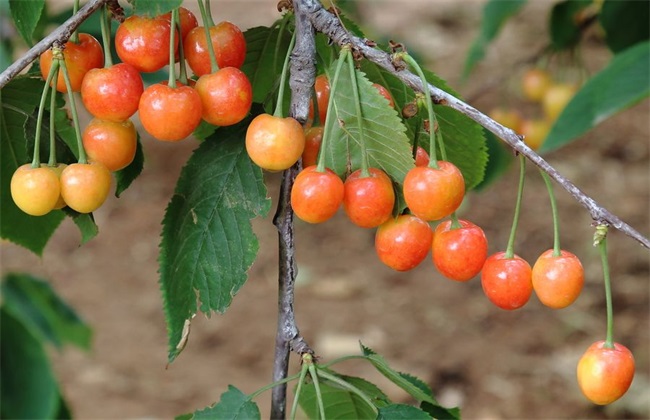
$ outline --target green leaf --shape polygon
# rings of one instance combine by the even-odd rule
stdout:
[[[126,167],[114,173],[116,181],[116,187],[115,196],[119,198],[120,196],[142,172],[144,164],[144,155],[139,132],[137,135],[137,140],[136,153],[133,161]]]
[[[414,406],[403,404],[393,404],[380,408],[377,420],[419,420],[421,419],[430,420],[432,417],[424,411]]]
[[[436,419],[442,419],[461,420],[461,415],[459,407],[450,408],[446,408],[439,405],[435,405],[427,402],[423,402],[420,404],[420,408],[427,413],[432,417]]]
[[[346,389],[335,383],[323,379],[319,379],[319,383],[326,419],[355,419],[359,420],[366,419],[376,419],[375,411],[358,395]],[[319,412],[317,396],[314,384],[311,382],[303,384],[299,400],[300,406],[309,419],[319,419]]]
[[[484,133],[486,140],[488,159],[483,180],[474,188],[478,191],[484,190],[488,186],[506,172],[511,165],[514,159],[514,155],[511,150],[489,130],[484,130]]]
[[[540,148],[540,152],[546,152],[559,148],[592,128],[613,115],[637,103],[650,94],[650,41],[646,41],[620,53],[614,56],[607,66],[587,82],[568,104],[552,128],[547,138]]]
[[[466,79],[479,61],[483,59],[486,49],[489,44],[498,34],[504,23],[512,16],[517,13],[526,2],[526,0],[490,0],[484,5],[480,31],[477,37],[471,46],[466,59],[463,72],[463,79]]]
[[[230,305],[234,296],[246,281],[247,271],[255,259],[259,246],[258,241],[251,228],[250,219],[268,214],[271,200],[267,199],[261,169],[251,161],[245,149],[245,133],[250,119],[235,126],[219,129],[214,136],[207,138],[192,155],[182,171],[173,196],[164,216],[160,256],[160,281],[168,330],[170,363],[181,352],[185,342],[184,327],[187,333],[190,321],[197,311],[197,300],[202,312],[208,315],[213,311],[224,312]]]
[[[40,256],[47,242],[64,218],[64,214],[59,211],[54,211],[44,216],[36,217],[25,214],[14,204],[10,192],[10,181],[13,174],[18,167],[32,160],[27,154],[27,145],[24,126],[38,104],[40,99],[40,92],[45,84],[42,80],[25,76],[19,76],[7,84],[0,92],[0,132],[2,139],[0,143],[0,212],[2,216],[0,220],[0,236],[26,248]]]
[[[551,12],[549,24],[551,44],[555,50],[571,49],[576,46],[580,40],[581,34],[581,22],[577,17],[584,9],[592,4],[592,0],[565,0],[554,5]]]
[[[178,7],[182,5],[183,0],[133,0],[134,10],[135,14],[142,15],[155,16],[167,13]]]
[[[10,8],[14,24],[25,41],[29,46],[33,46],[33,36],[42,14],[45,7],[45,0],[31,0],[27,1],[23,0],[9,0]]]
[[[41,343],[25,325],[12,313],[3,306],[0,310],[0,317],[2,321],[0,325],[0,381],[3,385],[0,389],[0,416],[4,418],[21,419],[42,419],[53,418],[59,411],[60,393],[46,353]]]
[[[606,34],[606,43],[611,50],[616,53],[620,52],[637,43],[650,39],[650,27],[648,23],[650,20],[650,2],[633,0],[605,0],[602,6],[600,14],[600,22]]]
[[[189,416],[188,415],[177,417],[177,419],[211,420],[216,419],[222,420],[237,419],[247,420],[252,419],[260,419],[261,417],[259,409],[256,403],[250,400],[250,397],[242,392],[230,384],[228,390],[222,394],[219,402],[212,406],[195,412]]]
[[[81,243],[82,245],[94,238],[98,234],[99,230],[94,220],[92,213],[87,214],[79,213],[66,206],[62,211],[69,217],[70,217],[78,228],[81,234]]]
[[[90,327],[57,295],[48,282],[27,274],[12,273],[5,276],[1,285],[4,309],[18,319],[36,337],[50,342],[59,348],[66,343],[72,344],[86,350],[90,349],[92,334]]]

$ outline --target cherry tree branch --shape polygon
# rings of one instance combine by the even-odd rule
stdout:
[[[552,178],[589,212],[595,224],[603,224],[613,227],[637,241],[645,247],[650,249],[650,240],[618,217],[600,205],[592,198],[587,195],[523,142],[516,132],[498,123],[463,101],[432,85],[428,85],[433,100],[438,104],[447,106],[454,109],[470,118],[496,135],[517,152],[522,154]],[[309,14],[311,22],[316,30],[325,34],[334,42],[340,46],[351,45],[354,50],[362,55],[367,59],[393,74],[414,90],[422,92],[423,88],[419,77],[406,69],[396,67],[390,54],[373,47],[371,42],[352,35],[346,31],[336,16],[323,8],[318,0],[300,0]]]

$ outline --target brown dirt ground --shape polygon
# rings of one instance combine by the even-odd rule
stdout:
[[[586,284],[582,296],[571,308],[555,311],[544,308],[534,297],[521,311],[499,311],[486,300],[477,279],[461,285],[441,278],[428,261],[408,274],[398,274],[380,265],[373,251],[373,231],[352,228],[342,215],[320,227],[297,223],[297,255],[300,271],[296,300],[297,316],[302,333],[324,360],[358,351],[358,339],[382,353],[393,366],[427,380],[443,404],[460,405],[466,418],[650,418],[650,254],[632,240],[614,231],[609,240],[615,311],[616,339],[634,351],[637,364],[636,378],[626,397],[606,408],[591,405],[580,394],[574,376],[576,361],[590,343],[605,336],[605,312],[601,270],[596,250],[590,244],[593,231],[588,214],[566,193],[558,192],[564,247],[579,255],[586,268]],[[63,389],[76,417],[86,419],[131,418],[169,418],[215,402],[230,383],[249,393],[270,382],[276,310],[277,238],[269,218],[253,222],[262,248],[247,282],[225,316],[196,317],[188,346],[177,360],[166,370],[166,334],[157,279],[157,251],[162,217],[181,167],[197,143],[191,140],[169,146],[144,138],[147,159],[144,173],[119,201],[113,197],[95,214],[101,234],[82,248],[75,227],[67,221],[55,235],[41,260],[12,244],[2,243],[2,271],[25,270],[49,278],[58,292],[74,306],[95,331],[92,353],[69,349],[52,355]],[[560,151],[548,155],[548,160],[583,190],[646,235],[649,231],[649,105],[647,100]],[[477,28],[482,1],[361,2],[366,26],[408,43],[428,56],[432,69],[457,86],[465,54]],[[512,65],[540,47],[545,29],[542,19],[550,2],[532,2],[515,22],[508,25],[471,80],[459,89],[468,97],[506,76],[505,82],[481,95],[473,104],[484,110],[503,103],[534,113],[517,95],[516,80],[521,70]],[[490,253],[505,249],[516,191],[516,171],[511,171],[485,192],[469,196],[462,215],[484,227],[490,241]],[[530,167],[516,251],[531,262],[552,244],[552,229],[548,202],[541,178]],[[273,21],[274,1],[218,2],[219,18],[233,20],[245,28]],[[340,369],[387,386],[389,396],[406,402],[404,394],[389,385],[366,365],[347,361]],[[593,40],[582,53],[588,69],[596,71],[609,55]],[[269,191],[275,202],[279,176],[268,175]],[[268,416],[269,393],[257,398],[264,417]],[[299,364],[292,358],[292,371]]]

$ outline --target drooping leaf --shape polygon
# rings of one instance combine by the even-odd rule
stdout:
[[[11,273],[4,277],[1,288],[2,292],[4,309],[18,319],[35,337],[39,337],[41,341],[48,341],[60,348],[67,343],[75,345],[86,350],[90,349],[92,333],[90,328],[55,292],[47,281],[25,274]]]
[[[63,212],[69,217],[70,217],[75,224],[78,228],[81,234],[81,245],[82,245],[94,238],[99,233],[99,229],[94,220],[94,217],[92,213],[85,214],[79,213],[68,207],[64,207]]]
[[[232,385],[229,385],[228,391],[222,394],[219,402],[202,410],[198,410],[191,414],[180,416],[176,420],[182,419],[189,420],[210,420],[214,419],[225,420],[247,420],[260,419],[261,417],[259,409],[256,403],[250,400],[250,397]]]
[[[318,379],[325,413],[325,418],[330,419],[375,419],[376,415],[375,410],[370,406],[357,394],[333,382],[322,379]],[[319,418],[318,399],[314,384],[311,382],[303,384],[299,399],[299,403],[301,408],[310,419],[315,419]]]
[[[22,419],[42,419],[53,418],[59,412],[60,393],[46,353],[41,342],[21,321],[18,317],[2,306],[0,310],[0,317],[2,321],[0,325],[0,380],[2,384],[0,388],[0,414],[1,418]]]
[[[560,147],[581,135],[613,115],[635,104],[650,94],[650,41],[646,41],[628,49],[614,56],[607,66],[588,81],[568,104],[552,128],[547,138],[540,148],[540,152],[546,152]]]
[[[486,49],[489,44],[498,34],[504,23],[511,17],[517,13],[526,2],[526,0],[489,0],[483,8],[480,31],[471,46],[466,59],[463,72],[463,78],[466,79],[479,61],[483,59]]]
[[[244,138],[249,119],[237,125],[220,129],[201,144],[193,154],[182,171],[173,196],[167,208],[163,223],[163,229],[159,261],[160,281],[168,330],[169,348],[169,362],[173,361],[184,345],[190,321],[198,309],[208,315],[213,312],[224,312],[230,305],[234,296],[246,281],[247,273],[255,258],[259,247],[258,241],[251,228],[250,219],[266,215],[270,207],[260,167],[252,163],[245,149]]]
[[[633,0],[607,0],[603,2],[599,18],[606,35],[605,39],[608,46],[614,53],[620,52],[637,43],[650,39],[650,26],[648,23],[650,20],[650,2]]]
[[[581,12],[587,7],[593,3],[591,0],[565,0],[554,5],[550,14],[549,29],[551,39],[551,43],[554,49],[559,50],[570,49],[577,45],[580,40],[582,23],[578,17]]]
[[[114,173],[116,181],[116,187],[115,196],[119,198],[120,196],[142,172],[144,165],[144,155],[139,132],[137,135],[137,140],[136,153],[133,161],[126,167]]]
[[[157,16],[169,12],[178,7],[182,4],[183,0],[132,0],[134,7],[134,12],[139,15]]]
[[[380,408],[377,420],[430,420],[432,417],[424,411],[416,407],[405,404],[393,404]]]
[[[436,419],[441,419],[460,420],[461,418],[460,408],[456,407],[452,408],[446,408],[439,405],[432,404],[428,402],[423,402],[420,404],[420,408],[427,413],[432,417]]]
[[[33,46],[33,36],[42,14],[45,8],[45,0],[31,0],[27,1],[23,0],[9,0],[9,4],[14,24],[25,41],[29,46]]]

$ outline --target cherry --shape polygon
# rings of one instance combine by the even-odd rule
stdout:
[[[302,156],[302,163],[304,167],[308,167],[317,163],[318,156],[323,135],[323,127],[319,126],[308,128],[305,134],[305,147]]]
[[[53,210],[57,204],[60,196],[59,175],[51,168],[44,165],[34,168],[29,164],[24,164],[16,169],[11,179],[10,186],[10,190],[13,201],[21,210],[27,214],[34,216],[41,216],[46,214]]]
[[[305,139],[304,130],[298,121],[290,117],[286,118],[278,117],[267,114],[260,114],[251,121],[246,133],[246,149],[251,159],[255,163],[262,168],[271,171],[278,171],[286,169],[296,163],[301,156],[304,149]]]
[[[464,179],[459,169],[452,163],[445,161],[438,161],[438,169],[427,167],[415,167],[408,172],[404,180],[403,187],[404,197],[407,205],[413,214],[427,221],[439,220],[453,213],[460,205],[463,199],[465,191]]]
[[[423,148],[419,145],[416,150],[415,163],[416,167],[425,167],[429,165],[430,159],[428,152]]]
[[[429,224],[415,216],[406,214],[390,219],[378,227],[375,237],[375,249],[381,261],[389,267],[397,271],[407,271],[413,269],[425,259],[431,247],[433,234]]]
[[[549,122],[545,120],[536,120],[538,119],[530,120],[526,119],[521,122],[519,134],[524,135],[524,142],[535,151],[542,145],[548,134],[551,128]]]
[[[179,14],[181,30],[181,40],[184,40],[192,29],[196,28],[198,25],[198,21],[195,15],[191,11],[184,7],[179,7]],[[169,21],[171,26],[171,12],[161,15],[161,17]]]
[[[98,162],[92,162],[88,164],[77,163],[71,164],[62,171],[60,179],[61,187],[61,194],[67,205],[74,210],[80,213],[89,213],[94,211],[100,207],[106,199],[110,190],[111,178],[109,170],[102,164]]]
[[[315,78],[315,82],[314,87],[318,108],[320,124],[324,126],[326,120],[327,112],[327,108],[329,100],[330,94],[330,85],[327,76],[322,74]],[[313,115],[314,109],[313,103],[311,100],[310,103],[309,119],[313,121],[314,113]]]
[[[605,341],[600,340],[592,344],[581,357],[577,366],[577,380],[582,393],[592,402],[599,405],[609,404],[617,400],[627,392],[633,380],[635,368],[634,357],[628,348],[618,343],[613,343],[613,348],[606,347]]]
[[[115,46],[117,54],[123,62],[130,64],[141,72],[154,72],[161,69],[169,63],[171,25],[169,20],[161,16],[155,17],[149,17],[137,15],[132,15],[119,25],[115,35]],[[175,50],[179,41],[175,36]]]
[[[101,45],[98,40],[91,35],[84,33],[79,33],[79,43],[75,43],[71,41],[66,42],[63,53],[70,80],[72,91],[77,92],[80,90],[84,77],[89,70],[102,67],[104,62],[103,50]],[[41,54],[39,62],[41,73],[45,80],[50,72],[53,58],[53,51],[50,49]],[[59,71],[56,87],[57,91],[64,93],[67,92],[63,72]]]
[[[110,171],[117,171],[126,167],[132,162],[135,156],[137,143],[137,135],[136,130],[133,124],[129,119],[122,122],[116,122],[98,119],[95,118],[89,122],[83,133],[82,137],[83,145],[89,159],[101,163]]]
[[[489,112],[489,116],[495,121],[506,127],[510,128],[516,132],[519,132],[523,121],[523,117],[521,113],[517,110],[504,108],[505,107],[498,107],[493,109]]]
[[[231,67],[240,68],[244,62],[246,54],[246,42],[244,36],[239,27],[232,23],[227,21],[223,21],[209,28],[210,36],[218,66],[220,68]],[[204,27],[198,26],[190,31],[184,39],[184,50],[186,61],[196,76],[200,76],[211,73],[211,65]]]
[[[559,256],[553,256],[553,248],[542,253],[535,263],[532,269],[532,284],[535,292],[541,302],[547,306],[556,309],[565,308],[574,302],[578,297],[583,287],[584,281],[584,271],[581,263],[577,256],[567,251],[562,250]]]
[[[378,91],[381,95],[387,99],[391,107],[394,107],[394,101],[388,89],[381,85],[376,83],[373,83],[373,85]],[[320,103],[319,106],[320,108]]]
[[[81,87],[81,95],[84,106],[92,115],[98,118],[117,122],[127,120],[137,111],[140,98],[144,90],[142,78],[136,68],[126,63],[120,63],[107,68],[95,69],[88,72]]]
[[[188,86],[179,86],[173,88],[165,84],[155,84],[148,87],[141,96],[139,104],[139,114],[140,120],[145,130],[155,138],[164,141],[178,141],[190,136],[202,120],[202,108],[201,99],[196,90]]]
[[[488,246],[487,239],[482,229],[473,223],[465,220],[457,220],[462,227],[452,229],[452,221],[448,220],[439,224],[434,231],[432,250],[432,259],[439,272],[449,279],[460,281],[468,281],[480,273],[487,257],[487,250]]]
[[[344,184],[344,195],[343,204],[345,212],[351,221],[358,226],[368,228],[376,227],[387,221],[391,217],[395,201],[395,195],[391,179],[382,170],[375,168],[369,168],[367,177],[363,175],[363,171],[360,169],[353,172],[348,176]]]
[[[552,85],[548,88],[544,95],[542,102],[544,113],[549,121],[553,121],[556,120],[573,97],[577,90],[576,85],[560,83]]]
[[[487,258],[483,266],[481,278],[482,287],[486,295],[491,302],[502,309],[511,310],[517,309],[523,306],[528,302],[533,290],[531,276],[531,268],[527,261],[516,255],[511,258],[507,258],[505,252],[499,252]]]
[[[319,172],[316,165],[311,165],[302,170],[297,176],[291,191],[291,205],[296,215],[305,222],[312,223],[321,223],[329,219],[336,214],[343,200],[344,192],[344,185],[342,180],[331,170],[326,168],[324,172]]]
[[[248,113],[252,104],[252,88],[250,82],[244,73],[234,67],[225,67],[214,73],[204,75],[200,77],[196,83],[195,88],[201,98],[203,113],[203,119],[211,124],[219,126],[227,126],[235,124],[244,119]]]
[[[540,102],[543,98],[546,92],[553,82],[549,73],[543,69],[533,68],[526,71],[522,76],[521,85],[523,95],[528,99],[535,102]]]

